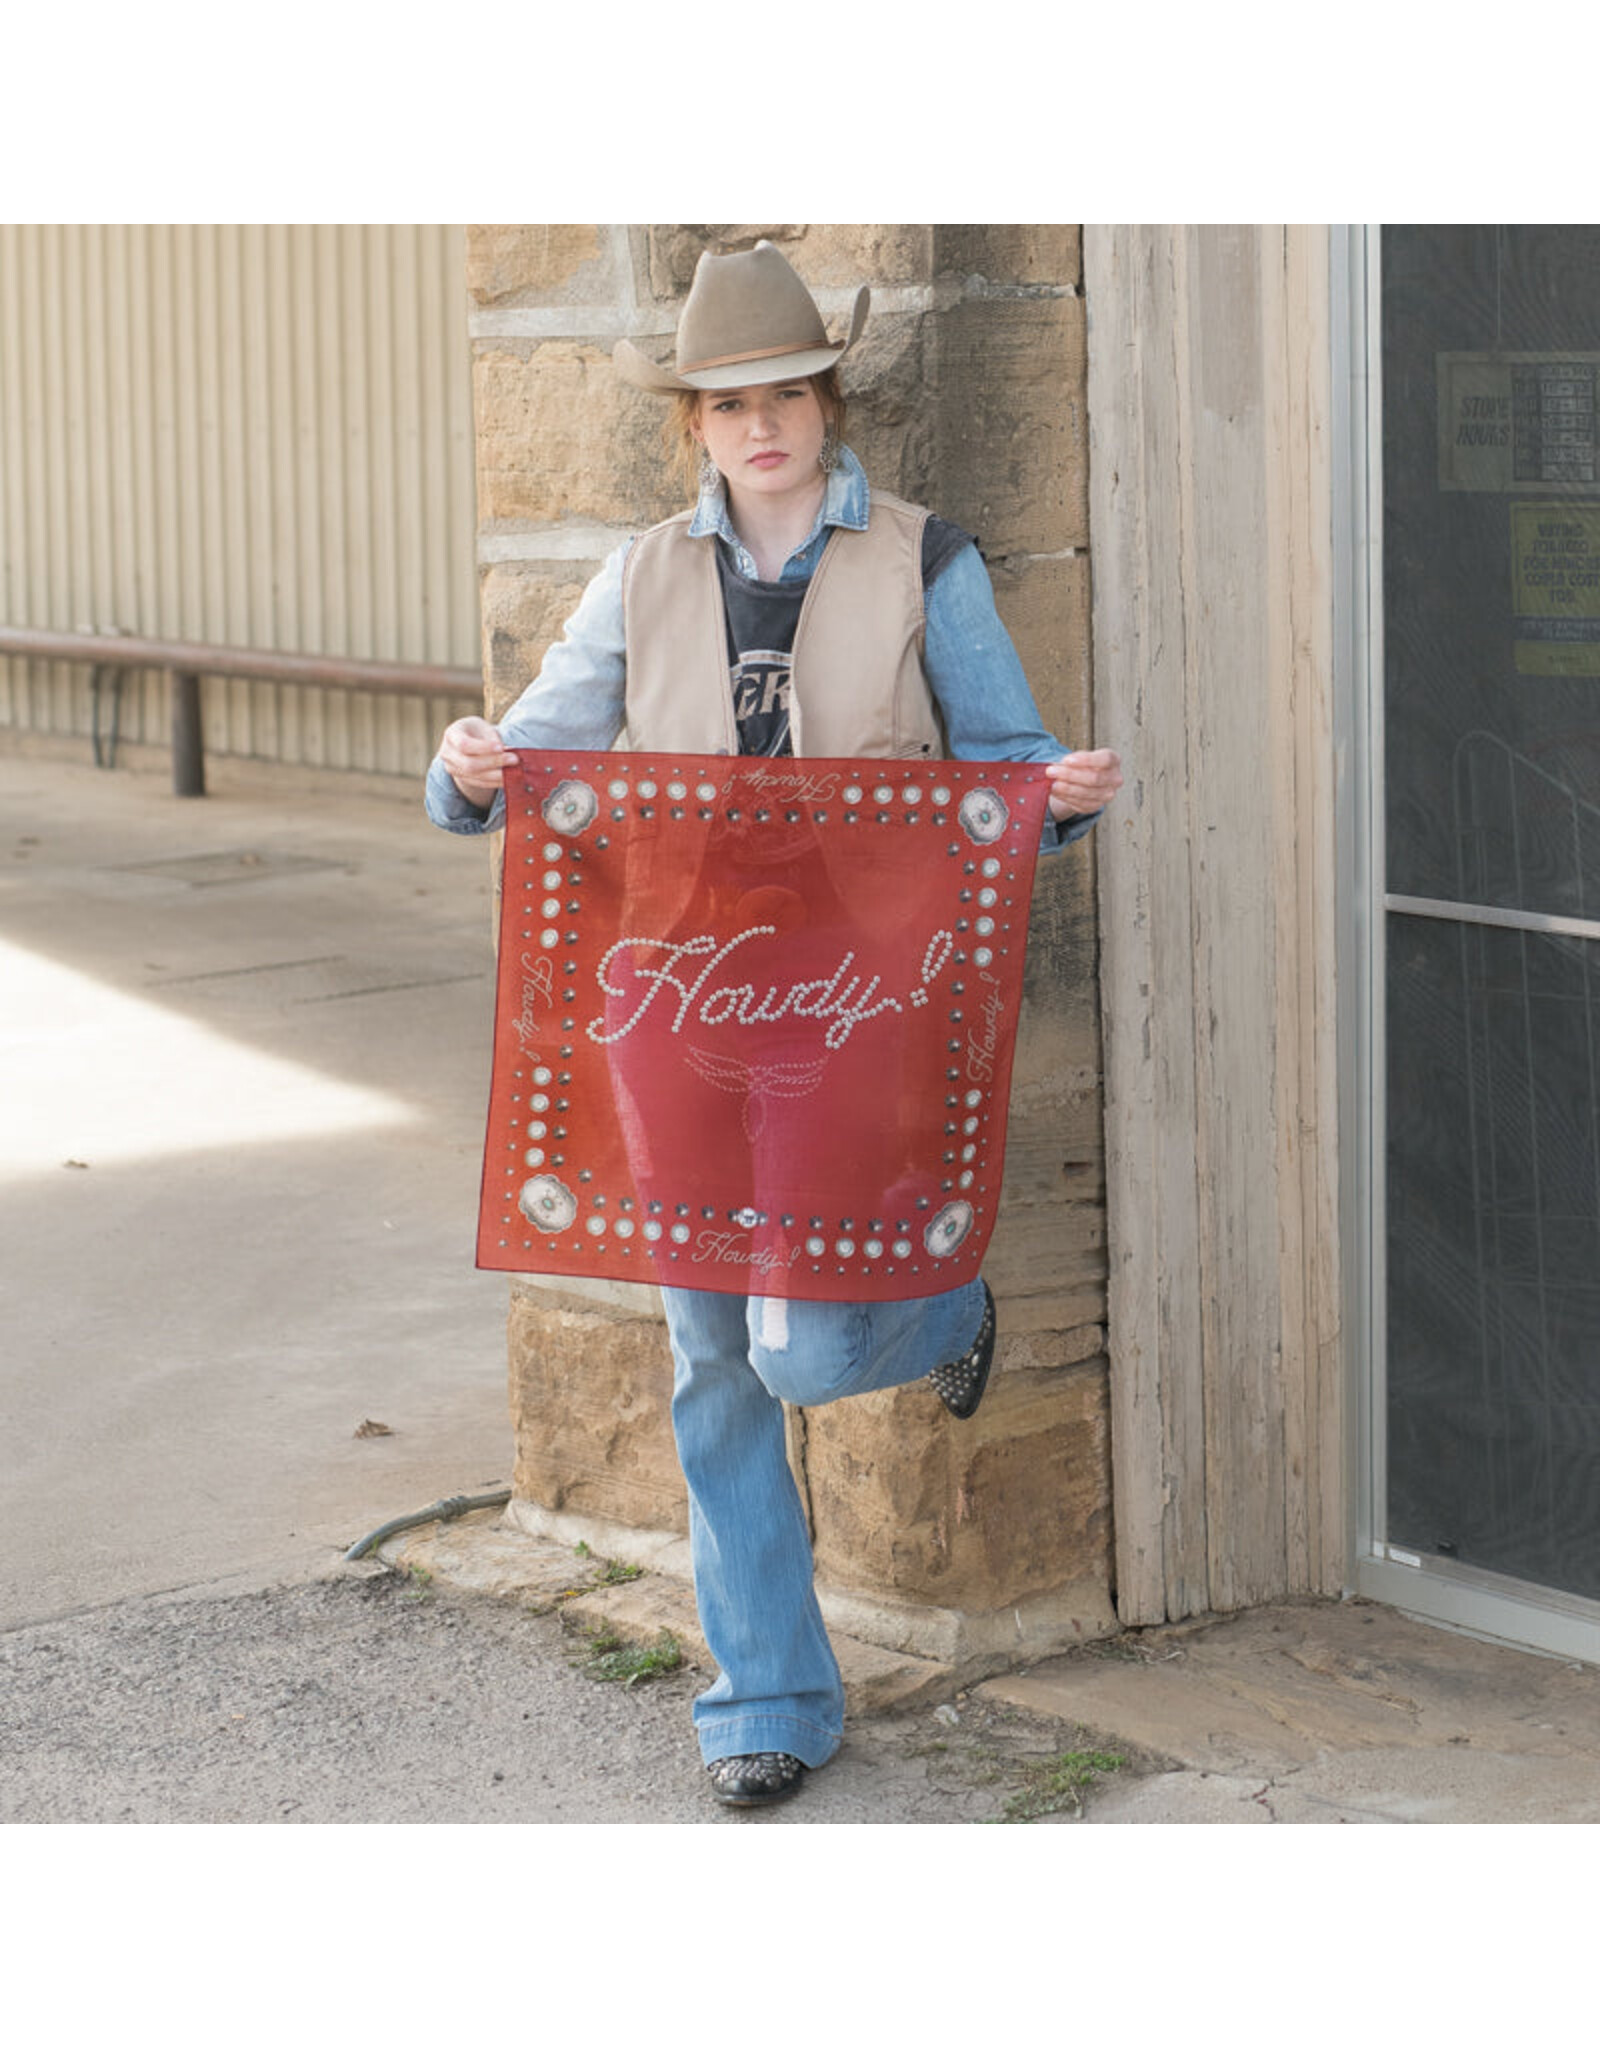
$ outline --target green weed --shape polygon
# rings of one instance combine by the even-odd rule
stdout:
[[[598,1587],[628,1583],[645,1576],[644,1567],[615,1560],[597,1559],[587,1543],[581,1541],[574,1546],[575,1554],[581,1559],[594,1565],[595,1569],[585,1582],[564,1588],[557,1597],[563,1600],[577,1599]]]
[[[579,1667],[582,1674],[599,1682],[616,1682],[628,1687],[676,1671],[683,1662],[681,1647],[670,1631],[662,1629],[653,1644],[630,1643],[602,1628],[588,1637],[585,1653]]]
[[[996,1819],[1003,1823],[1026,1823],[1060,1811],[1083,1811],[1083,1794],[1102,1777],[1120,1769],[1126,1760],[1114,1752],[1068,1750],[1044,1759],[1010,1759],[1008,1773],[1022,1777],[1022,1788],[1010,1796]]]

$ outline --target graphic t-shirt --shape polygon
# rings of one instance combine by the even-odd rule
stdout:
[[[793,643],[808,584],[804,582],[764,582],[741,575],[727,542],[717,541],[717,556],[727,628],[731,684],[741,753],[783,757],[792,753],[790,726],[790,685]],[[924,530],[921,561],[924,594],[971,535],[948,522],[930,515]]]

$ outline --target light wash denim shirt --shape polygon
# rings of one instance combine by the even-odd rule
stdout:
[[[968,543],[950,559],[926,594],[923,666],[942,717],[950,754],[956,759],[1050,762],[1069,750],[1043,728],[1016,650],[996,610],[988,573],[975,546]],[[622,574],[632,537],[607,557],[538,673],[498,726],[508,748],[591,751],[609,749],[625,721],[625,665]],[[783,563],[780,581],[808,582],[833,526],[866,529],[870,502],[869,484],[856,456],[846,447],[829,479],[821,510],[809,536]],[[467,801],[436,757],[425,786],[428,816],[447,831],[475,833],[498,828],[504,819],[503,795],[486,812]],[[715,534],[729,545],[741,574],[756,580],[756,564],[733,530],[720,477],[701,491],[689,529],[692,538]],[[1051,852],[1087,833],[1099,813],[1055,823],[1047,814],[1040,851]]]

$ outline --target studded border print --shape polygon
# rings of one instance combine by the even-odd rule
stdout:
[[[1032,764],[524,753],[509,776],[494,1058],[477,1251],[480,1267],[810,1299],[891,1301],[947,1291],[977,1274],[997,1213],[1030,897],[1048,784]]]

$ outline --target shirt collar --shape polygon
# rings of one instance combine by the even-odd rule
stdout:
[[[804,545],[809,545],[823,526],[840,526],[862,531],[868,526],[870,494],[866,475],[851,449],[841,446],[838,463],[828,477],[824,500],[818,519]],[[738,541],[729,516],[724,482],[720,475],[701,489],[688,531],[691,538],[715,534],[737,547]]]

